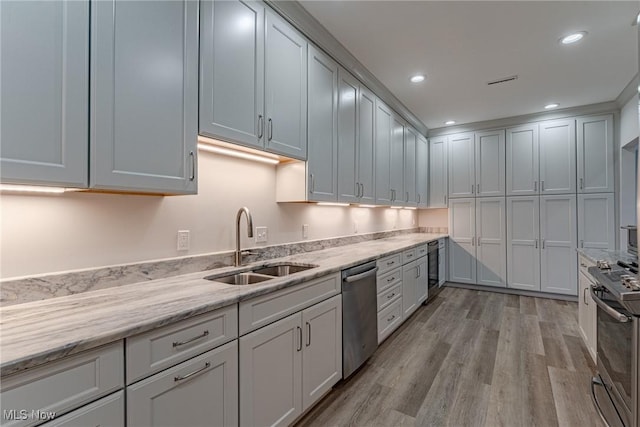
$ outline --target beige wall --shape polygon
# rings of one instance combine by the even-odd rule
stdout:
[[[421,227],[448,227],[448,209],[443,208],[441,209],[428,209],[419,211],[419,223]]]
[[[254,226],[268,226],[269,245],[302,240],[302,224],[309,224],[309,240],[355,234],[355,228],[360,233],[417,227],[417,211],[382,208],[328,207],[309,204],[279,204],[275,202],[275,166],[221,156],[201,151],[199,155],[199,195],[167,197],[86,193],[67,193],[55,196],[1,195],[0,200],[0,278],[10,278],[135,262],[231,250],[235,247],[235,216],[239,207],[247,205],[253,213]],[[176,250],[176,232],[184,229],[191,231],[191,248],[188,252]],[[258,246],[247,238],[244,223],[242,247]]]

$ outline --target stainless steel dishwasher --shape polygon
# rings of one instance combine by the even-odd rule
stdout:
[[[376,274],[378,269],[374,261],[342,271],[342,287],[343,321],[342,333],[343,345],[343,378],[347,378],[356,370],[374,353],[378,346],[377,331],[377,295]]]

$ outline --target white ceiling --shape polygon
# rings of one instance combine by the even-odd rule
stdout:
[[[316,1],[300,0],[301,4],[422,121],[430,128],[443,127],[446,120],[455,120],[459,124],[540,112],[547,103],[555,102],[564,108],[614,100],[634,77],[638,68],[637,27],[631,25],[640,9],[638,1],[486,1]],[[580,43],[564,46],[557,41],[562,36],[582,29],[589,33]],[[488,87],[486,82],[512,75],[519,75],[516,81]],[[425,73],[428,79],[418,84],[409,83],[409,77],[416,73]]]

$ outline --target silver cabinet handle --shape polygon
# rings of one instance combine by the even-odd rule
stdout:
[[[584,240],[580,240],[580,247],[583,248],[584,248]]]
[[[395,278],[393,275],[392,277],[387,279],[387,282],[390,283],[395,280]]]
[[[307,341],[306,345],[307,347],[310,346],[311,342],[311,326],[310,322],[306,322],[307,328]]]
[[[273,137],[273,123],[271,118],[269,118],[268,121],[268,141],[271,141]]]
[[[537,250],[538,246],[538,239],[535,239],[535,247]]]
[[[421,202],[421,195],[419,192],[417,195],[417,203],[420,204]]]
[[[264,119],[262,115],[259,115],[258,118],[258,139],[260,139],[263,137],[264,131]]]
[[[202,334],[192,338],[185,341],[177,342],[173,342],[173,346],[174,348],[182,346],[190,343],[200,339],[204,338],[209,335],[209,331],[205,330]]]
[[[480,194],[480,184],[476,184],[476,190],[477,194]]]
[[[477,237],[477,246],[481,246],[481,237]]]
[[[311,173],[310,176],[310,193],[314,193],[315,187],[315,178],[313,173]]]
[[[579,180],[579,187],[582,191],[583,187],[583,180],[582,176]]]
[[[190,151],[189,155],[190,157],[190,164],[191,172],[189,178],[190,181],[194,181],[195,177],[195,167],[196,169],[195,162],[195,155],[193,151]]]
[[[409,201],[409,193],[407,190],[406,195],[406,203],[410,202]]]
[[[389,318],[387,318],[387,322],[390,322],[395,319],[395,317],[397,316],[393,315]]]
[[[361,198],[364,197],[364,185],[362,182],[360,185],[361,191],[360,196]]]
[[[393,298],[395,295],[395,293],[393,293],[387,296],[387,298],[388,300]]]
[[[541,191],[544,192],[544,180],[542,180],[541,183]]]
[[[185,380],[193,377],[203,372],[208,369],[211,365],[211,363],[210,362],[206,362],[204,366],[201,368],[186,375],[182,376],[175,376],[174,378],[174,382],[177,382]]]
[[[542,249],[545,249],[545,239],[542,239]]]
[[[420,272],[420,266],[417,266],[416,270],[417,276],[416,274],[416,278],[419,278],[421,273]]]
[[[360,197],[360,190],[359,183],[356,182],[355,185],[355,197],[358,198]]]
[[[581,262],[580,265],[583,267],[587,268],[587,265],[586,264]]]
[[[537,181],[534,181],[534,192],[537,192]]]
[[[298,326],[296,327],[298,331],[299,341],[298,340],[299,344],[297,350],[298,352],[302,350],[302,339],[303,341],[302,334],[302,328]]]
[[[408,255],[407,253],[407,258],[412,258],[413,257],[413,253],[409,253]]]
[[[586,297],[586,293],[588,289],[589,288],[584,288],[583,293],[583,300],[585,304],[585,305],[589,305]]]
[[[474,194],[474,184],[472,184],[471,187],[471,194]]]

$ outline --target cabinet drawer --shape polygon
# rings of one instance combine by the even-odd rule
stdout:
[[[403,265],[407,263],[412,261],[417,258],[416,254],[416,250],[413,248],[409,250],[405,250],[402,254],[402,263]]]
[[[340,272],[332,275],[327,276],[284,289],[240,303],[239,308],[239,322],[240,336],[245,334],[289,315],[328,298],[341,292]]]
[[[591,277],[587,270],[588,268],[596,265],[596,263],[592,261],[588,258],[583,255],[579,255],[579,271],[586,275],[587,277]]]
[[[399,282],[398,284],[381,293],[377,297],[377,310],[380,311],[390,305],[396,300],[401,297],[402,293],[402,286]]]
[[[419,258],[427,255],[428,252],[428,248],[426,244],[422,245],[421,245],[415,248],[416,256],[416,258]]]
[[[398,299],[383,310],[378,315],[378,343],[380,343],[390,335],[402,322],[402,300]]]
[[[391,270],[400,266],[401,264],[401,254],[396,254],[377,260],[378,272],[379,276]]]
[[[238,337],[237,314],[237,304],[224,308],[151,331],[126,339],[126,345],[127,355],[126,359],[127,375],[127,385],[132,383],[232,340]]]
[[[399,265],[398,268],[388,272],[383,275],[379,275],[377,279],[377,292],[379,293],[401,282],[402,278],[402,269]]]
[[[43,421],[31,417],[32,411],[51,412],[62,414],[98,398],[120,389],[124,386],[124,354],[122,340],[112,344],[88,351],[13,375],[3,378],[0,394],[2,417],[0,424],[4,426],[30,426],[38,424]],[[27,419],[19,419],[21,410],[27,411]]]
[[[114,426],[120,426],[124,425],[125,416],[124,397],[124,391],[119,391],[92,403],[82,407],[66,415],[46,423],[41,427],[72,427],[103,426],[107,427]]]

